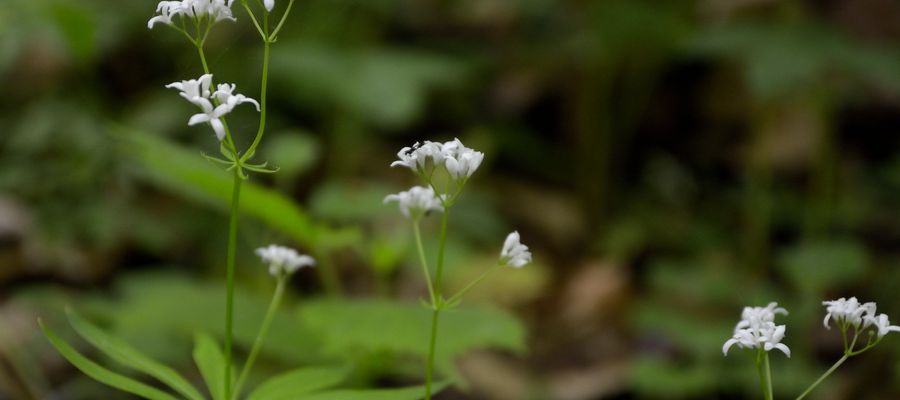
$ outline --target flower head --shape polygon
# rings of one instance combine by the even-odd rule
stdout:
[[[459,139],[455,139],[452,141],[447,142],[442,145],[442,152],[446,168],[449,174],[456,180],[465,179],[472,176],[471,175],[477,170],[484,158],[484,153],[465,147]]]
[[[308,255],[301,255],[294,249],[273,244],[266,247],[257,248],[256,253],[269,267],[269,273],[277,278],[282,273],[289,275],[304,267],[314,267],[316,263],[314,259]]]
[[[156,12],[160,15],[155,16],[148,21],[148,28],[151,30],[156,23],[161,23],[169,25],[173,25],[173,18],[177,16],[184,16],[192,18],[209,17],[210,21],[217,22],[224,20],[235,20],[232,13],[231,8],[234,0],[183,0],[179,1],[159,1]]]
[[[430,187],[414,186],[408,190],[396,194],[392,194],[385,197],[384,203],[396,201],[401,212],[404,216],[412,218],[417,218],[431,211],[443,211],[443,205],[441,201],[435,194],[434,190]]]
[[[244,103],[250,103],[256,106],[257,111],[259,111],[259,105],[256,101],[241,94],[234,94],[235,84],[219,84],[216,91],[211,93],[210,89],[214,75],[206,74],[196,79],[187,80],[170,84],[165,87],[179,90],[182,97],[201,108],[201,112],[193,115],[188,122],[189,127],[201,123],[209,123],[219,141],[224,140],[226,133],[224,123],[221,118],[232,111],[238,105]],[[217,102],[215,106],[212,101]]]
[[[426,141],[421,144],[417,142],[411,147],[404,147],[397,154],[399,159],[391,164],[391,167],[400,166],[408,168],[418,173],[425,173],[427,169],[432,168],[443,161],[442,144],[436,142]]]
[[[841,325],[846,324],[854,327],[858,329],[863,324],[868,327],[867,316],[874,316],[876,311],[876,303],[872,302],[861,304],[855,296],[848,299],[842,298],[835,300],[822,302],[826,307],[826,314],[823,323],[826,328],[830,329],[829,322],[830,319],[834,320],[836,324]]]
[[[896,326],[890,325],[889,319],[887,315],[882,313],[876,317],[872,315],[867,315],[865,323],[866,326],[873,325],[877,330],[877,334],[879,339],[881,338],[890,332],[900,332],[900,326]]]
[[[506,238],[500,255],[500,263],[505,264],[511,267],[519,268],[531,262],[532,256],[527,246],[520,243],[520,236],[518,232],[514,231],[509,234]]]
[[[777,348],[790,358],[790,349],[780,341],[785,337],[786,325],[775,325],[774,320],[776,314],[788,314],[785,309],[777,306],[777,303],[773,302],[765,307],[745,307],[742,313],[742,320],[735,326],[733,337],[725,342],[723,346],[723,352],[726,356],[731,347],[736,345],[740,348],[760,348],[767,352]]]

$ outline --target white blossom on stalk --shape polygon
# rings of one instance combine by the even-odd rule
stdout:
[[[484,158],[484,153],[465,147],[459,139],[453,139],[455,140],[444,143],[441,148],[447,170],[453,178],[458,180],[470,177],[477,170]]]
[[[235,20],[232,13],[231,8],[234,0],[183,0],[179,1],[159,1],[156,12],[160,15],[155,16],[148,21],[148,28],[151,30],[156,23],[163,23],[169,25],[173,25],[173,18],[177,16],[181,16],[193,18],[201,18],[206,17],[215,23],[224,20]]]
[[[237,86],[234,84],[218,84],[217,89],[212,95],[220,104],[227,105],[229,110],[230,111],[239,104],[245,103],[249,103],[253,104],[258,112],[260,111],[260,106],[258,102],[241,94],[232,94]]]
[[[729,349],[736,344],[740,348],[761,348],[767,352],[777,348],[790,358],[790,349],[780,341],[785,337],[786,325],[775,325],[774,320],[776,314],[787,315],[787,310],[777,306],[777,303],[773,302],[765,307],[745,307],[742,312],[742,320],[735,326],[733,337],[725,342],[723,346],[723,353],[727,356]]]
[[[274,7],[274,0],[264,0],[264,4],[267,11],[271,12]]]
[[[830,329],[829,320],[833,320],[838,324],[847,324],[859,329],[862,323],[866,328],[869,324],[867,317],[874,316],[876,311],[876,303],[872,302],[861,304],[855,296],[849,299],[841,298],[836,300],[826,301],[822,303],[826,308],[826,315],[823,321],[825,327]]]
[[[195,104],[200,105],[202,99],[210,97],[210,88],[213,75],[211,74],[205,74],[199,78],[176,82],[166,85],[166,88],[174,88],[179,90],[182,97]]]
[[[877,328],[877,332],[878,338],[881,338],[890,332],[900,332],[900,326],[896,326],[890,325],[889,319],[887,315],[882,313],[876,317],[872,315],[867,315],[865,325],[867,326],[871,325]]]
[[[408,190],[396,194],[392,194],[385,197],[384,203],[396,201],[401,212],[405,216],[409,218],[417,218],[431,211],[443,211],[443,205],[441,201],[435,194],[434,190],[430,187],[414,186]]]
[[[257,248],[256,253],[269,267],[269,273],[273,276],[277,277],[282,273],[289,275],[304,267],[314,267],[316,263],[314,259],[308,255],[301,255],[294,249],[273,244],[266,247]]]
[[[437,142],[426,141],[421,144],[417,142],[411,147],[404,147],[397,153],[399,160],[392,163],[390,167],[400,166],[408,168],[418,173],[424,173],[429,166],[433,167],[440,164],[444,159],[442,149],[442,144]]]
[[[532,254],[529,252],[528,247],[520,242],[520,234],[516,231],[512,231],[506,238],[503,245],[500,256],[500,263],[515,268],[520,268],[532,261]]]
[[[219,84],[216,91],[211,94],[210,89],[213,77],[210,73],[197,78],[169,84],[165,87],[179,90],[182,97],[201,108],[202,112],[194,115],[190,119],[187,125],[191,126],[201,123],[209,123],[219,141],[224,140],[226,133],[224,123],[221,118],[232,111],[236,106],[242,103],[252,103],[259,112],[259,105],[256,101],[241,94],[234,94],[235,84]],[[212,104],[214,99],[219,105]]]

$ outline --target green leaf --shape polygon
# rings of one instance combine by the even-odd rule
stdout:
[[[144,168],[142,172],[153,182],[179,195],[226,210],[230,201],[232,189],[232,175],[206,162],[193,151],[179,146],[163,138],[135,130],[120,129],[122,136],[128,138],[126,150],[138,159]],[[317,233],[324,228],[313,223],[307,214],[290,199],[279,193],[250,182],[244,182],[242,188],[241,211],[258,219],[290,236],[299,243],[309,247],[315,247]]]
[[[38,322],[45,335],[54,347],[72,364],[81,371],[90,377],[100,382],[118,389],[127,392],[152,400],[176,400],[176,398],[166,393],[130,378],[107,369],[85,357],[60,338],[40,321]]]
[[[310,394],[297,397],[292,397],[292,400],[419,400],[424,398],[424,386],[413,387],[394,389],[365,389],[361,390],[349,389],[344,389]],[[432,394],[435,394],[447,386],[446,381],[433,386]]]
[[[320,351],[334,356],[350,358],[357,357],[361,351],[388,351],[419,356],[423,359],[427,357],[430,334],[431,312],[416,302],[397,302],[373,300],[358,301],[348,300],[322,300],[304,305],[301,309],[301,316],[311,329],[320,333],[323,341]],[[518,320],[507,312],[495,308],[462,306],[456,309],[441,314],[435,365],[441,372],[453,373],[453,359],[468,349],[490,347],[520,352],[524,350],[524,329]]]
[[[271,378],[263,383],[251,393],[247,400],[293,400],[298,395],[310,393],[337,385],[345,378],[346,370],[338,368],[300,368]]]
[[[216,341],[208,335],[204,334],[197,334],[195,337],[195,348],[193,354],[194,359],[206,383],[211,395],[214,400],[224,400],[225,374],[225,364],[224,357]]]
[[[168,385],[186,397],[193,400],[203,400],[203,396],[188,382],[172,369],[146,356],[122,340],[108,335],[97,327],[83,319],[74,312],[68,310],[67,314],[71,325],[83,338],[106,354],[114,360],[120,363],[145,373]]]

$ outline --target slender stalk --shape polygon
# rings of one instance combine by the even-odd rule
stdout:
[[[425,391],[426,389],[425,400],[431,400],[431,395],[433,374],[435,353],[437,334],[437,332],[440,310],[442,310],[438,307],[433,309],[432,314],[431,334],[430,338],[429,351],[426,373]]]
[[[437,330],[440,311],[444,305],[441,288],[446,242],[446,234],[449,215],[449,209],[445,202],[444,212],[442,213],[440,233],[440,238],[434,285],[433,285],[435,301],[433,305],[431,332],[429,351],[426,373],[426,387],[425,400],[431,400],[431,387],[433,375],[435,352],[437,337]]]
[[[267,336],[271,323],[276,312],[280,305],[284,292],[287,280],[287,275],[281,274],[278,278],[276,288],[255,341],[239,377],[235,384],[234,395],[233,399],[237,399],[240,394],[241,388],[253,366],[262,344]]]
[[[763,359],[765,356],[767,361],[767,355],[765,351],[760,348],[757,352],[756,360],[755,360],[760,382],[761,389],[763,393],[764,400],[772,400],[769,388],[770,384],[767,380],[767,376]]]
[[[764,367],[766,374],[767,390],[767,394],[769,400],[774,399],[773,387],[770,363],[768,352],[765,352],[764,359]]]
[[[459,299],[478,284],[500,268],[503,265],[498,263],[483,273],[477,278],[471,282],[445,302],[448,304],[451,304]]]
[[[804,398],[808,394],[825,379],[832,373],[850,357],[846,354],[842,357],[830,368],[812,384],[801,394],[794,400],[800,400]]]
[[[417,247],[417,251],[420,259],[420,261],[426,281],[432,306],[436,307],[437,303],[433,286],[422,242],[418,218],[412,222]]]
[[[290,12],[294,3],[294,0],[290,0],[288,5],[280,21],[274,30],[269,37],[268,40],[273,42],[277,39],[277,35],[280,31]]]
[[[225,358],[225,386],[224,391],[226,399],[230,399],[232,386],[231,383],[233,316],[234,276],[236,253],[237,235],[241,185],[243,180],[238,169],[235,169],[233,176],[233,188],[229,227],[228,244],[226,266],[226,282],[227,288],[226,301],[225,324],[224,356]]]
[[[261,82],[260,105],[260,120],[258,130],[253,142],[242,158],[245,162],[250,157],[252,157],[264,134],[266,122],[267,110],[267,91],[268,75],[270,52],[270,47],[271,43],[268,41],[264,41],[263,65]],[[264,24],[268,30],[268,16],[264,16]]]

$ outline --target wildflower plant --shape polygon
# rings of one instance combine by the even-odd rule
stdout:
[[[795,400],[802,400],[849,358],[863,353],[876,346],[889,332],[900,332],[900,326],[892,326],[886,314],[876,314],[877,305],[873,302],[861,303],[854,296],[849,299],[842,298],[835,300],[822,302],[827,311],[823,321],[824,328],[831,330],[831,323],[838,327],[843,340],[843,356],[839,359],[801,394]],[[787,310],[773,302],[764,307],[745,307],[739,323],[735,326],[733,336],[723,344],[723,353],[727,356],[730,350],[735,346],[741,349],[750,349],[755,351],[754,358],[763,394],[765,400],[773,400],[772,377],[768,353],[776,348],[789,358],[791,354],[789,347],[781,342],[785,337],[786,325],[777,325],[774,321],[777,314],[788,315]]]
[[[271,45],[275,43],[295,1],[280,0],[281,9],[277,10],[275,0],[238,0],[263,43],[263,60],[259,100],[241,94],[234,83],[217,83],[206,59],[204,46],[213,27],[220,23],[238,21],[233,12],[234,0],[181,0],[159,2],[154,16],[147,23],[149,30],[164,25],[181,34],[196,50],[203,70],[199,77],[174,82],[164,87],[178,91],[179,95],[197,108],[198,112],[190,117],[187,125],[207,125],[219,143],[221,157],[202,155],[208,160],[222,166],[232,174],[233,181],[226,262],[226,287],[224,321],[224,345],[220,352],[214,340],[206,336],[198,335],[194,356],[209,391],[215,400],[232,400],[240,397],[242,388],[255,362],[283,296],[288,278],[299,269],[316,265],[313,258],[286,247],[271,245],[255,251],[276,281],[273,296],[248,356],[239,374],[235,374],[232,351],[233,333],[234,276],[239,208],[242,182],[248,178],[248,172],[271,173],[277,172],[263,163],[251,162],[265,132],[266,123],[268,72]],[[183,398],[199,400],[204,398],[192,385],[173,370],[152,360],[127,344],[109,335],[70,311],[69,322],[82,337],[118,362],[152,376],[175,391]],[[87,375],[110,386],[149,399],[175,399],[169,393],[107,369],[84,357],[41,322],[41,327],[50,341],[65,358]],[[241,149],[227,122],[227,116],[242,104],[250,105],[259,115],[259,123],[251,144]],[[274,11],[280,12],[277,24],[273,24]],[[250,397],[268,398],[257,391]]]
[[[532,261],[527,246],[521,244],[518,232],[511,232],[505,240],[497,262],[452,296],[446,297],[443,286],[444,263],[448,224],[451,211],[467,183],[480,166],[484,158],[483,153],[467,147],[458,139],[446,142],[427,141],[403,148],[397,153],[398,159],[390,166],[407,168],[416,174],[424,186],[415,186],[406,191],[385,196],[384,203],[396,202],[400,211],[411,223],[420,263],[428,291],[429,301],[425,303],[432,313],[425,378],[425,399],[430,400],[432,396],[435,358],[439,320],[442,312],[459,304],[465,294],[497,270],[505,266],[519,268]],[[423,244],[420,224],[422,219],[433,213],[440,213],[441,219],[434,273],[432,273]]]

